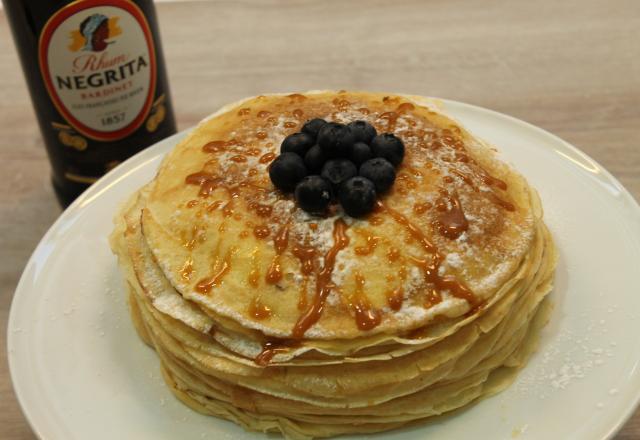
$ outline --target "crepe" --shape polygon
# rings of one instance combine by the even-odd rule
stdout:
[[[178,398],[199,412],[229,419],[251,430],[275,432],[297,439],[382,431],[423,421],[468,404],[507,386],[535,348],[537,335],[551,312],[546,296],[551,289],[557,253],[543,220],[539,196],[520,174],[498,159],[495,150],[445,115],[438,101],[420,97],[356,92],[310,92],[303,94],[257,96],[226,107],[204,121],[165,158],[154,180],[133,194],[117,214],[110,242],[125,276],[132,317],[140,336],[158,352],[167,383]],[[406,153],[393,188],[379,199],[374,213],[354,220],[335,205],[325,216],[309,215],[271,184],[267,170],[285,136],[300,130],[303,122],[314,117],[343,123],[366,119],[381,133],[393,133],[404,141]]]

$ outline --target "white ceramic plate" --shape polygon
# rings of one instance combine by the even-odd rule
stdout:
[[[502,114],[461,103],[447,102],[447,110],[475,133],[498,146],[504,159],[513,163],[541,193],[547,222],[558,244],[560,256],[553,299],[556,305],[552,320],[544,330],[541,347],[513,385],[504,392],[430,425],[380,434],[386,439],[509,439],[514,437],[536,439],[599,439],[612,436],[634,410],[640,395],[640,208],[625,189],[601,166],[572,146],[541,129]],[[66,210],[43,238],[26,267],[13,299],[8,331],[9,362],[16,393],[34,431],[43,439],[263,439],[263,434],[247,433],[230,422],[197,414],[175,400],[161,379],[157,356],[139,340],[129,319],[122,282],[107,242],[117,204],[152,177],[163,155],[185,135],[180,133],[135,156],[100,180]]]

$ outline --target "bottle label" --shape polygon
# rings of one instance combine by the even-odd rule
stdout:
[[[78,132],[90,138],[103,141],[111,141],[123,138],[135,131],[144,121],[152,105],[156,83],[156,63],[153,39],[147,20],[141,10],[129,0],[83,0],[71,3],[56,12],[43,27],[39,42],[39,63],[47,90],[55,106],[69,124]]]

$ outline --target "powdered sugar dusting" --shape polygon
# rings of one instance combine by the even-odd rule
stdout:
[[[337,97],[333,104],[322,102],[316,115],[304,113],[310,117],[320,114],[326,120],[346,123],[356,120],[366,120],[375,125],[379,133],[392,132],[404,140],[407,150],[406,160],[398,170],[398,179],[389,199],[389,207],[406,216],[431,240],[444,258],[438,270],[441,276],[452,275],[474,291],[487,292],[498,287],[513,266],[503,249],[510,247],[513,256],[523,250],[529,238],[514,232],[508,236],[514,243],[487,242],[487,230],[493,228],[498,241],[500,228],[520,226],[508,224],[509,215],[483,195],[501,193],[478,174],[479,164],[471,159],[459,160],[458,155],[468,153],[459,144],[461,139],[479,149],[481,145],[445,120],[418,117],[404,111],[409,107],[403,98],[384,98],[384,108],[364,103],[341,101]],[[251,203],[264,203],[271,207],[275,221],[265,223],[272,238],[285,224],[289,224],[289,241],[295,245],[312,246],[315,250],[314,267],[324,267],[324,255],[332,247],[335,221],[342,218],[350,227],[346,233],[351,239],[352,244],[337,254],[331,281],[336,287],[327,300],[328,305],[338,305],[340,288],[363,261],[354,252],[354,230],[362,221],[367,227],[371,226],[367,220],[355,220],[345,215],[339,207],[329,217],[313,216],[301,210],[289,196],[285,197],[269,185],[267,168],[270,159],[286,136],[300,129],[302,112],[290,111],[287,105],[278,103],[267,111],[258,106],[238,113],[242,118],[222,140],[229,143],[229,152],[223,148],[214,156],[208,157],[206,164],[231,186],[240,181],[259,187]],[[401,277],[405,308],[411,309],[413,293],[425,287],[425,278],[420,268],[411,263],[410,257],[425,258],[424,252],[409,233],[396,227],[394,234],[402,235],[409,253],[402,254],[402,267],[408,274]],[[445,200],[445,209],[453,209],[450,199],[441,197],[442,190],[454,194],[459,198],[469,223],[468,230],[453,240],[439,233],[434,225],[438,215],[435,206],[439,200]],[[443,301],[428,312],[434,314],[444,311],[453,303],[467,304],[464,300],[453,298],[443,290]],[[300,284],[304,279],[297,265],[287,265],[283,271],[286,278]],[[237,320],[239,310],[216,303],[214,309]],[[506,260],[480,275],[477,270],[467,273],[467,267],[486,267],[485,263]],[[223,206],[201,211],[203,224],[212,219]],[[415,310],[405,315],[420,321],[422,315]],[[416,203],[430,205],[417,216]],[[178,208],[174,214],[177,218],[190,214]],[[389,284],[397,284],[397,278],[388,275]],[[309,331],[309,336],[321,331],[319,326]],[[243,221],[237,212],[230,221]],[[274,246],[273,239],[265,240],[266,246]],[[255,328],[262,326],[253,320],[249,326]],[[400,189],[399,181],[406,185]],[[266,160],[260,159],[269,153]],[[397,107],[397,111],[386,111]]]
[[[560,391],[573,386],[580,386],[581,381],[588,380],[589,375],[596,371],[602,366],[609,362],[611,358],[615,356],[615,348],[617,344],[613,341],[607,346],[593,345],[593,335],[602,335],[607,333],[606,322],[591,320],[586,326],[586,333],[577,334],[573,330],[563,329],[552,342],[548,343],[543,351],[539,354],[541,361],[524,372],[520,377],[514,389],[518,392],[529,395],[533,393],[540,399],[548,397],[550,391]],[[617,388],[609,389],[609,395],[617,395]]]
[[[503,279],[512,266],[509,262],[503,262],[493,267],[489,275],[485,277],[478,282],[473,285],[476,290],[481,291],[485,291],[499,287],[498,286],[498,282]]]

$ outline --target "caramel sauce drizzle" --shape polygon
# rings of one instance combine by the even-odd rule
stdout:
[[[266,225],[259,225],[255,227],[254,226],[253,232],[255,237],[259,239],[263,239],[269,236],[270,234],[270,230],[268,226]]]
[[[210,173],[202,171],[188,175],[185,179],[186,183],[200,186],[199,196],[206,197],[222,183],[222,179],[219,178]]]
[[[403,113],[404,112],[410,111],[415,109],[415,106],[411,103],[406,102],[401,104],[397,107],[397,112]]]
[[[387,292],[387,303],[391,309],[397,311],[401,309],[404,299],[404,290],[401,285]],[[401,283],[405,282],[407,275],[407,268],[403,261],[398,272]],[[391,275],[387,275],[387,281],[394,281],[395,277]],[[396,257],[397,260],[400,257]],[[399,256],[399,250],[398,253]]]
[[[300,311],[304,311],[308,307],[307,294],[307,289],[309,278],[310,277],[306,276],[303,279],[300,292],[299,299],[297,305],[298,310]]]
[[[425,303],[424,304],[425,308],[429,308],[441,302],[442,301],[442,297],[440,293],[435,289],[429,289],[427,296],[425,299]]]
[[[427,202],[416,202],[413,207],[413,211],[414,213],[419,215],[424,213],[432,207],[431,203]]]
[[[333,287],[331,283],[331,275],[333,271],[337,254],[349,244],[349,237],[346,235],[347,225],[342,219],[335,220],[333,235],[334,241],[333,245],[327,252],[324,258],[324,264],[322,270],[316,275],[316,287],[314,296],[311,305],[307,309],[299,318],[292,331],[292,338],[299,339],[303,337],[305,332],[318,321],[323,311],[326,299]]]
[[[459,282],[452,276],[445,276],[443,277],[438,274],[438,269],[442,260],[441,255],[433,254],[430,260],[426,259],[421,259],[413,257],[409,257],[415,265],[421,268],[425,275],[425,281],[434,285],[439,290],[449,290],[453,296],[464,299],[470,303],[470,305],[475,306],[478,302],[471,290]]]
[[[379,115],[379,119],[385,120],[387,121],[386,130],[393,131],[394,131],[396,126],[397,120],[400,116],[397,112],[391,111],[388,112],[385,112]]]
[[[479,188],[475,184],[472,178],[467,174],[463,172],[456,169],[450,169],[449,171],[453,174],[459,177],[463,182],[471,187],[474,192],[478,192]]]
[[[276,251],[276,253],[280,254],[287,248],[289,236],[289,224],[284,224],[276,234],[273,241]]]
[[[399,311],[402,306],[404,298],[404,290],[400,287],[398,287],[387,293],[387,302],[390,308],[395,311]]]
[[[489,186],[494,186],[504,191],[507,190],[507,186],[506,182],[492,176],[485,172],[480,177],[480,178],[483,182]]]
[[[414,225],[402,214],[395,210],[384,205],[381,201],[376,201],[376,207],[378,210],[387,212],[396,222],[404,226],[407,231],[424,249],[427,253],[436,253],[437,251],[436,247],[432,244],[419,228]]]
[[[436,149],[441,148],[445,145],[455,150],[454,158],[442,158],[445,160],[466,163],[472,163],[476,165],[478,169],[474,176],[489,187],[494,187],[506,192],[508,187],[507,183],[502,180],[491,175],[474,160],[464,153],[464,144],[462,140],[455,138],[453,132],[460,134],[459,127],[452,127],[452,129],[443,129],[442,136],[438,139],[430,139],[430,144],[431,148]],[[512,212],[516,210],[515,204],[504,200],[492,191],[489,194],[489,199],[495,204],[508,211]],[[455,169],[449,169],[451,173],[462,179],[461,180],[472,188],[474,192],[478,192],[479,190],[472,177],[466,173]],[[446,176],[443,180],[446,180]]]
[[[314,262],[317,252],[315,248],[311,246],[295,245],[292,250],[293,255],[297,257],[300,261],[301,265],[301,271],[303,275],[308,275],[314,272]]]
[[[207,211],[211,212],[217,209],[222,205],[223,201],[221,200],[216,200],[207,206]]]
[[[502,199],[493,193],[492,192],[489,196],[492,201],[506,210],[512,212],[514,212],[516,209],[515,205],[509,202]]]
[[[328,296],[336,286],[330,282],[337,254],[349,244],[349,238],[346,234],[347,224],[338,219],[334,224],[334,244],[325,254],[323,266],[318,272],[315,264],[317,251],[314,247],[297,244],[291,250],[293,255],[300,260],[300,270],[304,276],[298,307],[303,312],[292,330],[292,338],[299,339],[320,319]],[[410,257],[411,261],[423,270],[425,281],[434,287],[427,290],[426,307],[433,306],[443,299],[438,289],[448,289],[454,296],[464,298],[474,305],[476,299],[470,290],[450,276],[438,276],[438,269],[443,259],[435,245],[413,224],[402,214],[379,203],[379,208],[404,227],[410,237],[410,241],[416,241],[431,256],[424,259]],[[437,207],[442,205],[435,225],[441,234],[449,238],[457,238],[469,227],[459,199],[454,195],[443,196]],[[363,292],[365,281],[363,276],[356,272],[356,292],[352,298],[351,304],[355,311],[356,323],[361,330],[369,330],[380,324],[381,318],[380,311],[372,308],[367,297]],[[237,186],[226,186],[223,179],[203,171],[186,177],[187,183],[200,185],[200,196],[207,197],[217,188],[222,187],[228,191],[232,198],[223,206],[223,214],[227,216],[234,215],[233,199],[239,196],[239,187],[252,184],[244,182]],[[284,224],[273,238],[276,253],[265,275],[267,283],[275,284],[282,279],[281,255],[288,246],[289,224]],[[260,150],[255,148],[248,150],[242,142],[233,139],[225,141],[213,141],[202,147],[205,152],[230,151],[237,154],[229,159],[233,162],[242,163],[247,161],[246,155],[259,156]],[[228,255],[222,260],[216,258],[213,276],[200,281],[195,289],[206,293],[219,284],[230,267]],[[401,103],[395,98],[385,98],[385,102],[398,102],[396,110],[383,113],[378,116],[378,122],[393,130],[399,116],[416,108],[410,103]],[[461,162],[473,161],[463,151],[465,146],[460,139],[456,139],[450,130],[443,130],[443,136],[431,142],[455,149],[455,160]],[[257,365],[266,365],[277,352],[286,350],[287,342],[269,340],[256,360]],[[358,246],[354,250],[357,255],[367,255],[373,253],[381,238],[368,233],[364,246]],[[401,286],[387,292],[387,302],[392,310],[400,310],[404,293]],[[506,191],[506,183],[489,175],[481,167],[478,175],[473,175],[485,184]],[[264,319],[270,315],[270,309],[254,299],[249,308],[249,314],[256,319]],[[261,217],[271,217],[273,207],[254,203],[248,206]],[[407,192],[417,184],[400,173],[398,189]],[[308,301],[306,291],[309,276],[315,272],[315,295]],[[267,226],[255,226],[252,231],[260,239],[268,238],[270,232]],[[249,274],[248,282],[255,288],[259,285],[260,271],[255,267]],[[515,210],[514,206],[491,192],[493,202],[508,210]],[[391,247],[386,253],[390,263],[401,258],[399,249]],[[267,164],[275,159],[277,153],[269,152],[259,157],[260,164]],[[257,117],[272,123],[278,122],[269,112],[264,110],[257,113]],[[414,205],[414,212],[420,215],[432,207],[426,203]],[[345,99],[336,99],[333,104],[341,110],[352,104]],[[370,219],[371,225],[377,225],[385,221],[381,215],[373,215]],[[294,118],[300,119],[304,113],[300,108],[293,111]],[[255,137],[266,140],[267,133],[259,130]],[[459,176],[469,185],[474,184],[470,176]],[[293,128],[298,124],[292,121],[284,124],[286,128]],[[289,95],[293,99],[306,99],[302,94]],[[251,112],[242,108],[238,115],[245,116]],[[420,172],[407,167],[408,171],[419,177]],[[362,114],[371,113],[367,108],[360,108]],[[404,261],[401,272],[406,276]],[[216,210],[222,201],[217,201]],[[274,218],[276,224],[280,219]]]
[[[253,268],[250,272],[248,277],[248,281],[250,285],[250,286],[255,288],[259,286],[259,276],[260,274],[258,269],[257,268]]]
[[[391,262],[398,260],[400,256],[400,251],[398,248],[394,247],[390,247],[387,251],[387,259]]]
[[[503,181],[484,173],[479,175],[479,177],[482,182],[489,186],[494,186],[502,190],[507,190],[507,184]],[[497,195],[492,190],[489,194],[489,198],[491,201],[507,211],[513,212],[517,209],[514,204],[504,200]],[[461,171],[454,169],[450,169],[451,173],[459,177],[461,180],[472,188],[474,192],[479,192],[479,188],[474,182],[471,176]]]
[[[205,198],[209,197],[216,189],[221,188],[227,191],[229,195],[229,199],[226,204],[222,207],[222,212],[224,217],[234,216],[237,220],[239,215],[234,212],[234,200],[240,196],[240,190],[244,188],[250,188],[259,191],[265,191],[265,189],[252,183],[247,181],[243,181],[235,185],[230,185],[224,181],[224,179],[207,172],[202,171],[188,175],[185,179],[185,183],[200,186],[199,196]],[[220,201],[216,201],[206,209],[210,212],[218,208],[224,202]],[[218,230],[221,234],[226,231],[226,226],[224,222],[219,225]]]
[[[363,331],[367,331],[372,329],[381,323],[381,314],[379,310],[373,309],[364,292],[365,279],[357,270],[355,274],[356,289],[351,303],[355,313],[356,323],[359,329]]]
[[[268,152],[260,157],[258,161],[262,164],[266,164],[271,162],[276,158],[276,154],[273,152]]]
[[[192,226],[191,233],[191,238],[187,239],[183,237],[183,241],[182,246],[189,250],[193,250],[197,242],[203,243],[206,239],[206,235],[204,233],[205,230],[204,226],[198,225],[197,224]]]
[[[270,340],[263,343],[262,350],[254,360],[257,365],[264,367],[266,367],[277,353],[285,352],[298,345],[295,341],[281,340]]]
[[[365,238],[365,246],[357,246],[354,250],[356,254],[362,256],[372,254],[375,249],[380,241],[380,237],[372,235],[368,232]]]
[[[282,272],[280,260],[280,256],[284,251],[288,245],[289,231],[289,224],[284,224],[276,234],[273,241],[276,252],[268,269],[265,278],[267,283],[271,284],[275,284],[282,279]]]
[[[413,167],[409,166],[404,166],[405,170],[411,175],[417,178],[419,178],[423,177],[423,172]]]
[[[233,205],[233,198],[227,202],[223,207],[222,210],[224,218],[225,217],[229,217],[233,215],[234,214]]]
[[[185,281],[190,281],[191,276],[193,272],[193,262],[192,258],[188,258],[185,262],[180,272],[181,274],[181,278]]]
[[[260,301],[259,297],[256,297],[250,304],[248,312],[250,316],[257,320],[263,320],[270,317],[272,313],[271,308],[267,306]]]
[[[259,251],[258,247],[255,247],[251,253],[251,262],[252,268],[248,276],[247,281],[251,287],[256,288],[259,286],[259,281],[260,271],[259,271],[257,255]]]
[[[438,270],[443,259],[436,248],[427,238],[418,227],[414,225],[402,214],[386,206],[379,201],[377,201],[377,208],[388,212],[396,222],[402,225],[409,233],[423,248],[427,252],[431,254],[430,259],[421,259],[413,257],[409,257],[414,264],[422,269],[425,281],[435,286],[439,291],[446,289],[450,291],[453,296],[467,300],[473,308],[478,302],[471,290],[463,284],[459,282],[452,276],[440,276]]]
[[[275,255],[266,273],[265,279],[267,283],[271,284],[275,284],[282,279],[282,270],[279,255]]]
[[[235,252],[235,248],[230,248],[223,259],[216,257],[213,270],[214,275],[200,280],[196,286],[196,291],[207,295],[211,290],[211,289],[220,285],[224,276],[228,273],[231,267],[231,255]]]
[[[459,199],[455,194],[451,195],[445,190],[441,190],[441,196],[436,203],[436,208],[439,212],[436,224],[438,231],[444,236],[450,239],[456,239],[467,230],[469,225],[464,213]]]
[[[272,213],[273,209],[273,207],[269,205],[265,205],[257,203],[253,203],[249,205],[249,208],[255,211],[258,216],[263,217],[270,217]]]
[[[245,151],[237,148],[228,148],[235,146],[241,147],[245,144],[235,139],[230,140],[218,140],[212,141],[206,144],[202,148],[204,152],[211,153],[216,153],[224,151],[231,151],[241,153]]]

